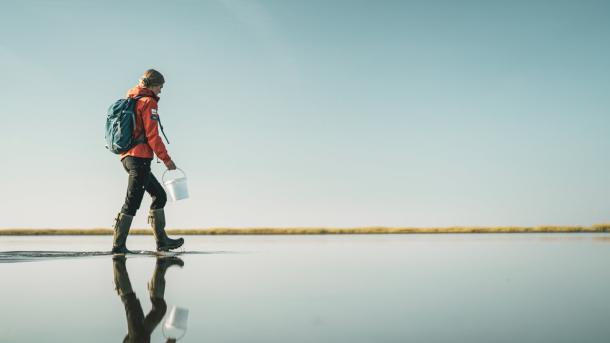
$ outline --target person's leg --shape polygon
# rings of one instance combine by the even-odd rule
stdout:
[[[157,325],[162,320],[167,308],[164,298],[166,280],[165,282],[165,274],[168,268],[174,265],[182,267],[184,266],[184,262],[180,258],[172,256],[173,257],[157,257],[156,266],[148,286],[152,308],[144,320],[144,326],[148,332],[152,332]]]
[[[133,290],[126,267],[126,260],[124,255],[115,255],[113,258],[113,272],[115,288],[124,305],[128,327],[128,333],[124,341],[129,342],[138,342],[145,341],[146,335],[146,331],[144,325],[145,317],[140,303]]]
[[[167,196],[165,191],[161,184],[158,181],[155,176],[151,173],[147,184],[145,188],[146,192],[150,194],[152,201],[150,208],[151,210],[158,209],[163,209],[166,204],[167,200]]]
[[[168,237],[165,231],[166,220],[165,219],[164,209],[167,199],[166,192],[155,177],[155,176],[151,174],[145,190],[150,194],[153,199],[150,209],[148,221],[151,224],[156,241],[158,251],[166,251],[171,249],[175,249],[181,246],[184,242],[184,238],[172,239]]]
[[[126,241],[132,221],[141,203],[144,194],[145,188],[148,183],[150,175],[150,159],[146,159],[128,156],[122,160],[123,167],[129,175],[128,182],[128,186],[124,204],[120,212],[117,216],[114,229],[113,246],[112,253],[130,253],[126,246]]]
[[[112,248],[111,253],[116,254],[122,254],[131,253],[126,246],[126,242],[130,227],[133,220],[134,216],[128,215],[123,213],[119,213],[115,219],[113,239],[113,244]]]
[[[151,298],[164,298],[165,288],[165,275],[168,268],[175,265],[181,267],[185,266],[183,260],[176,256],[169,256],[165,257],[157,257],[155,269],[151,278],[148,284],[149,293]]]
[[[129,175],[128,182],[128,186],[124,204],[120,212],[134,217],[141,204],[145,190],[151,178],[150,159],[139,158],[137,157],[127,156],[122,161],[124,168]]]

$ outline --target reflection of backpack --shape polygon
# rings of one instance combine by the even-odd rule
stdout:
[[[137,139],[132,138],[136,125],[136,103],[143,96],[137,96],[133,98],[119,99],[108,108],[105,129],[106,148],[116,154],[120,154],[129,150],[134,146],[138,144],[147,142],[145,134]]]

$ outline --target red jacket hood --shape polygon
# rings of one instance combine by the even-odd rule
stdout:
[[[132,98],[138,96],[145,96],[154,98],[157,102],[161,99],[160,98],[154,94],[155,93],[151,90],[140,86],[136,86],[128,91],[127,96],[127,97]]]

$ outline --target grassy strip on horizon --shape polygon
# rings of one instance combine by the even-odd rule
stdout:
[[[588,227],[584,226],[545,226],[523,227],[514,226],[500,227],[434,227],[428,228],[406,227],[366,227],[344,228],[317,228],[313,227],[275,228],[218,228],[196,229],[167,229],[168,234],[173,235],[293,235],[338,234],[431,234],[454,233],[579,233],[610,232],[610,224],[599,224]],[[0,229],[0,236],[59,235],[113,235],[113,230],[109,228],[75,229],[33,229],[15,228],[13,229]],[[151,235],[152,231],[148,229],[132,229],[129,234],[138,235]]]

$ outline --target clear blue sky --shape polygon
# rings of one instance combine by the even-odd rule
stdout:
[[[103,136],[106,108],[131,88],[145,69],[155,67],[167,77],[159,111],[171,143],[167,148],[178,166],[186,170],[192,199],[167,205],[169,227],[268,226],[404,226],[590,224],[610,221],[610,2],[606,1],[147,1],[20,1],[3,1],[0,17],[0,141],[2,148],[0,227],[109,227],[124,198],[127,179],[117,157],[105,150]],[[143,227],[150,199],[146,195],[134,226]],[[160,178],[162,163],[153,168]]]

